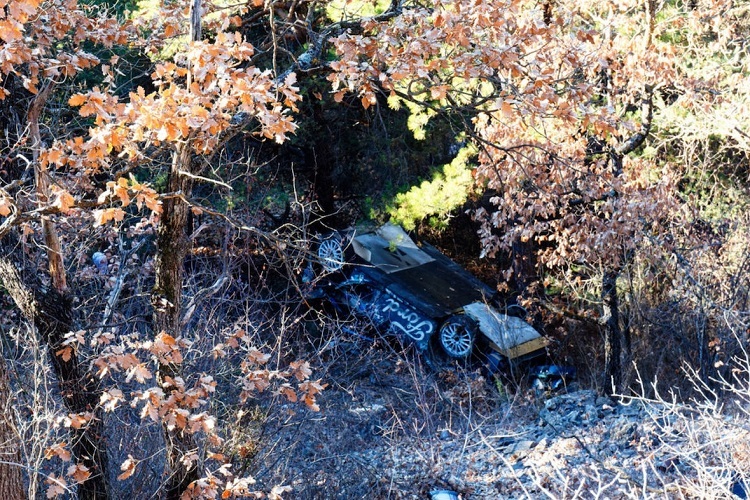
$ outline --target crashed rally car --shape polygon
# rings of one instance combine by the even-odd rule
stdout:
[[[435,341],[450,358],[466,359],[473,351],[478,335],[483,335],[490,347],[509,360],[530,356],[543,350],[548,342],[534,328],[520,318],[501,313],[489,303],[494,291],[429,244],[416,244],[401,227],[387,224],[374,231],[359,232],[355,230],[330,234],[320,239],[317,248],[318,262],[325,272],[316,282],[313,295],[327,299],[337,308],[344,307],[356,315],[371,320],[379,329],[388,331],[413,344],[420,350],[426,350]]]

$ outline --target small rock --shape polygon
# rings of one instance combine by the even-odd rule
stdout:
[[[504,450],[508,453],[512,455],[516,455],[530,451],[534,445],[534,441],[528,440],[522,440],[510,445]]]
[[[622,415],[626,415],[631,416],[637,415],[641,413],[641,407],[636,403],[629,403],[631,404],[623,405],[625,404],[618,405],[618,413]]]
[[[610,403],[611,405],[612,401],[609,397],[604,396],[601,396],[597,397],[595,402],[596,406],[602,407],[603,408],[606,406],[610,408],[611,408]]]
[[[630,421],[623,422],[617,422],[617,424],[612,430],[611,435],[611,439],[617,441],[629,441],[632,437],[636,426],[634,422]]]
[[[537,451],[541,452],[545,450],[548,445],[548,441],[547,438],[542,438],[542,440],[538,443],[534,449],[536,451]]]
[[[555,451],[565,456],[578,453],[581,448],[581,446],[578,440],[574,438],[564,438],[555,443]]]
[[[564,417],[565,422],[564,423],[568,425],[579,425],[580,423],[581,418],[581,414],[578,410],[574,410],[570,412]]]
[[[350,408],[349,411],[357,415],[361,415],[371,413],[377,413],[386,409],[383,405],[375,404],[370,405],[366,405],[361,407],[355,408]]]

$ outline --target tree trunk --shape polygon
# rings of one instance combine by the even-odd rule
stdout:
[[[40,206],[50,203],[50,180],[47,168],[39,162],[39,157],[42,146],[42,141],[39,129],[39,118],[54,85],[51,81],[34,97],[27,116],[32,144],[32,162],[34,166],[35,183],[37,198],[37,202]],[[42,231],[45,242],[50,275],[52,279],[53,285],[58,292],[65,293],[67,286],[66,277],[60,240],[54,223],[48,216],[42,216]]]
[[[631,346],[629,330],[624,333],[620,326],[618,297],[617,292],[617,280],[621,272],[632,257],[627,251],[618,264],[612,264],[604,272],[602,280],[602,289],[603,313],[601,321],[605,330],[605,358],[604,383],[601,389],[605,392],[613,391],[618,394],[622,389],[622,348],[625,347],[627,356],[629,359]],[[653,99],[654,87],[646,84],[641,104],[642,120],[641,127],[627,139],[608,152],[614,176],[618,178],[623,175],[623,162],[624,156],[634,151],[643,144],[649,134],[653,116]],[[652,0],[646,0],[647,4],[654,5]],[[620,196],[615,192],[614,197]]]
[[[190,208],[184,199],[178,196],[164,198],[160,223],[157,232],[157,252],[155,262],[155,284],[152,296],[154,335],[164,332],[177,339],[182,333],[182,292],[184,265],[188,247],[187,225]],[[196,449],[193,436],[177,428],[171,430],[164,424],[163,429],[169,478],[166,487],[166,499],[177,499],[198,476],[197,468],[191,460],[188,465],[181,459]],[[168,180],[168,192],[179,193],[188,198],[192,191],[192,179],[180,172],[191,173],[192,163],[190,144],[184,143],[176,148]],[[180,376],[180,367],[173,364],[160,364],[157,373],[157,379],[167,398],[176,389],[173,385],[165,384],[167,378],[175,378]]]
[[[23,314],[34,326],[41,339],[48,347],[53,370],[58,380],[63,401],[69,412],[77,414],[87,413],[93,416],[86,425],[78,429],[71,429],[72,437],[72,451],[77,460],[89,469],[91,475],[88,480],[79,485],[78,495],[81,500],[108,499],[108,467],[101,411],[98,405],[100,397],[98,384],[95,378],[89,371],[82,367],[75,352],[70,353],[70,357],[67,361],[58,353],[64,346],[65,336],[72,328],[72,311],[70,299],[54,289],[45,290],[40,284],[30,285],[25,282],[11,261],[3,256],[0,260],[0,281]]]
[[[538,280],[537,264],[536,259],[535,246],[532,240],[522,241],[519,235],[514,240],[512,244],[512,256],[511,254],[513,275],[512,279],[513,293],[517,296],[523,296],[527,292],[529,287],[534,281]]]
[[[0,252],[0,281],[24,316],[30,321],[43,342],[47,345],[53,370],[58,380],[61,396],[68,411],[75,414],[86,414],[91,417],[83,427],[71,429],[72,439],[71,448],[76,460],[90,471],[90,477],[78,486],[78,498],[85,500],[108,499],[108,466],[101,411],[99,406],[100,392],[97,380],[88,370],[80,365],[77,354],[68,348],[63,355],[65,336],[73,327],[71,302],[67,292],[67,285],[61,245],[54,222],[49,217],[42,217],[42,227],[52,286],[49,290],[36,279],[39,269],[31,270],[23,277],[10,259],[11,252]],[[39,126],[40,117],[55,83],[50,80],[32,101],[27,114],[38,206],[50,204],[50,184],[49,171],[38,161],[43,146]]]
[[[619,317],[617,287],[618,271],[605,271],[602,281],[603,316],[601,320],[604,326],[605,336],[604,340],[605,356],[605,370],[602,390],[609,394],[619,392],[621,388],[621,366],[622,332],[619,322]]]
[[[165,333],[175,338],[181,337],[182,332],[182,292],[184,265],[189,243],[187,234],[190,210],[187,200],[192,194],[193,181],[191,176],[193,169],[191,142],[189,138],[183,142],[176,145],[168,178],[168,191],[176,196],[164,198],[160,223],[157,232],[157,253],[155,261],[155,284],[152,296],[154,335]],[[182,460],[196,449],[194,437],[185,430],[175,427],[170,430],[165,422],[162,426],[165,442],[168,477],[165,496],[169,500],[177,500],[193,481],[198,480],[198,470],[193,460]],[[158,363],[157,380],[167,399],[176,389],[173,384],[166,383],[170,379],[174,379],[181,375],[181,366],[169,363]],[[192,0],[190,4],[190,40],[196,42],[201,40],[201,0]],[[192,79],[192,70],[187,74],[188,88]]]
[[[164,198],[162,205],[162,211],[157,232],[157,251],[155,261],[155,284],[151,300],[154,310],[153,320],[155,334],[164,331],[176,338],[181,333],[181,310],[183,275],[183,268],[188,248],[187,222],[190,208],[183,198],[189,198],[192,193],[192,179],[187,175],[181,175],[181,170],[190,173],[192,161],[190,147],[182,144],[175,152],[168,180],[168,192],[180,194]]]
[[[13,400],[4,361],[0,357],[0,499],[17,499],[21,500],[27,497],[23,482],[19,438],[13,420],[13,412],[11,406]]]

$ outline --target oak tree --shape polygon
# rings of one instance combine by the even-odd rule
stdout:
[[[107,498],[110,490],[102,412],[115,410],[123,400],[122,390],[101,388],[104,375],[122,370],[131,378],[145,385],[154,375],[138,354],[124,352],[100,326],[94,338],[86,338],[84,329],[76,331],[72,302],[81,298],[69,285],[57,221],[79,221],[92,227],[120,223],[131,207],[149,212],[141,230],[155,224],[157,236],[154,267],[155,283],[151,296],[154,337],[141,347],[156,360],[156,386],[135,397],[145,405],[143,415],[161,423],[164,430],[167,460],[166,497],[205,496],[224,488],[226,496],[246,492],[249,482],[224,471],[222,481],[202,479],[197,466],[197,446],[192,437],[197,431],[219,439],[212,431],[212,418],[200,409],[216,383],[204,375],[195,389],[186,386],[181,372],[182,350],[190,346],[183,333],[187,320],[182,297],[188,214],[202,210],[191,197],[195,181],[210,181],[201,175],[211,154],[233,135],[254,125],[259,136],[282,143],[295,128],[290,114],[299,98],[293,72],[280,79],[253,64],[254,48],[238,34],[226,31],[234,20],[225,15],[212,18],[212,40],[203,40],[200,9],[212,7],[195,1],[189,13],[174,5],[164,6],[153,19],[140,19],[135,24],[96,14],[96,9],[79,5],[75,0],[44,2],[32,0],[2,5],[2,72],[6,77],[3,95],[27,103],[24,121],[13,123],[21,129],[10,152],[13,169],[19,158],[27,161],[33,178],[15,169],[17,177],[0,187],[0,234],[6,249],[0,263],[0,279],[18,307],[35,326],[50,349],[50,358],[61,385],[63,402],[69,407],[74,465],[67,470],[68,481],[78,482],[80,498]],[[152,89],[140,87],[123,96],[116,86],[119,57],[111,53],[106,65],[84,48],[93,44],[105,48],[126,44],[157,57],[164,41],[184,31],[191,33],[181,52],[171,60],[159,60],[150,76]],[[88,123],[88,130],[40,130],[50,97],[69,93],[67,101]],[[294,375],[299,387],[286,383],[280,390],[285,394],[315,407],[315,395],[324,386],[308,380],[310,371],[273,372],[261,367],[252,374],[283,380]],[[49,266],[49,283],[31,267],[22,265],[22,248],[39,223]],[[165,193],[160,194],[131,175],[134,168],[163,160],[170,157]],[[98,66],[103,75],[100,85],[70,95],[69,82],[82,72]],[[50,478],[49,497],[67,491],[65,478]],[[84,365],[79,358],[89,342],[98,351],[91,365]],[[135,459],[122,464],[121,481],[133,474]],[[120,284],[118,280],[104,314],[107,322]]]

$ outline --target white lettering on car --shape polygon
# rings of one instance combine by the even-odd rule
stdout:
[[[382,309],[383,313],[393,312],[395,316],[391,315],[391,324],[393,328],[402,332],[412,339],[418,342],[428,337],[432,334],[434,327],[431,322],[423,319],[418,313],[409,310],[393,298],[386,298],[386,305]]]

